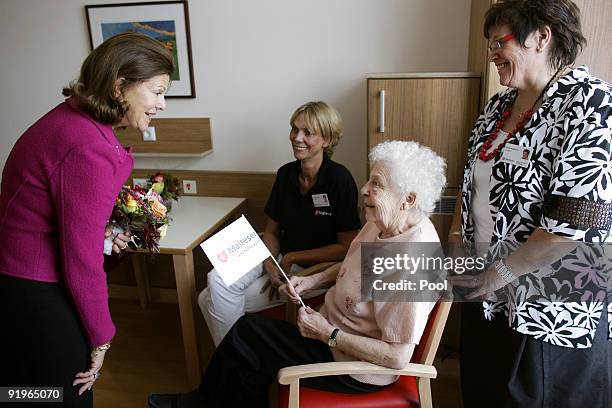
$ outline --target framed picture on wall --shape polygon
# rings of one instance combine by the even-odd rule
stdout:
[[[176,68],[166,97],[175,97],[194,98],[195,94],[189,28],[188,8],[186,1],[163,1],[157,2],[87,5],[85,7],[90,38],[90,44],[93,49],[110,37],[117,34],[130,31],[143,33],[162,42],[174,55]]]

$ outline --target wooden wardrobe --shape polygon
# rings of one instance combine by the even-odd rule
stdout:
[[[385,140],[412,140],[427,146],[446,159],[447,165],[447,188],[432,217],[439,235],[443,240],[447,237],[454,209],[456,198],[461,182],[469,134],[478,113],[480,88],[480,74],[472,73],[408,73],[404,74],[371,74],[367,75],[368,150]]]

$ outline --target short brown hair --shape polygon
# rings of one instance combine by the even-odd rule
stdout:
[[[508,25],[520,44],[524,47],[527,37],[536,30],[549,26],[553,35],[553,41],[549,58],[550,65],[556,69],[573,64],[578,55],[586,45],[586,40],[582,33],[579,8],[570,0],[501,0],[490,7],[485,16],[484,31],[485,38],[489,39],[489,31],[494,27],[502,25]]]
[[[127,106],[115,94],[115,83],[120,78],[124,78],[120,91],[124,90],[131,86],[159,75],[167,74],[171,77],[175,68],[173,57],[170,51],[160,42],[146,35],[133,32],[127,32],[113,36],[105,41],[92,51],[82,64],[79,79],[72,82],[61,91],[63,95],[69,97],[75,97],[79,107],[102,123],[109,124],[117,124],[127,111]]]
[[[312,133],[321,135],[329,143],[325,150],[328,155],[331,156],[335,147],[339,142],[342,136],[342,120],[339,113],[332,107],[326,103],[321,101],[315,101],[306,103],[298,108],[291,117],[290,122],[292,126],[299,115],[302,115],[308,130]]]

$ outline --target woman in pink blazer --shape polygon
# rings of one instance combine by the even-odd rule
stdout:
[[[175,67],[171,53],[159,42],[142,34],[124,33],[110,38],[94,50],[83,63],[79,79],[62,90],[66,99],[36,122],[18,139],[4,166],[0,197],[0,323],[3,333],[0,337],[0,386],[63,387],[63,406],[91,407],[93,403],[91,388],[99,374],[105,354],[115,333],[108,306],[108,291],[103,264],[103,244],[106,226],[119,190],[132,171],[133,163],[130,151],[123,148],[113,132],[113,127],[131,127],[144,131],[155,113],[165,108],[164,95]]]

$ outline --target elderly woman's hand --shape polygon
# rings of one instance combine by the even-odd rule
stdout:
[[[322,342],[326,343],[334,328],[325,317],[322,316],[319,312],[315,311],[309,307],[299,309],[297,321],[298,328],[302,336],[313,339],[322,341]]]
[[[287,284],[284,284],[279,287],[279,292],[289,298],[293,303],[298,304],[300,303],[299,297],[305,292],[310,290],[314,288],[314,278],[311,276],[299,277],[301,276],[293,276],[289,279],[294,288]]]
[[[493,265],[484,272],[478,275],[460,275],[447,277],[454,286],[476,289],[467,295],[466,294],[466,299],[476,299],[481,298],[486,300],[497,290],[502,288],[507,285],[507,284],[497,272]]]
[[[120,253],[128,248],[128,244],[131,240],[132,232],[128,230],[118,234],[113,238],[113,243],[112,250],[116,253]],[[113,235],[111,226],[107,226],[105,229],[105,239]]]

